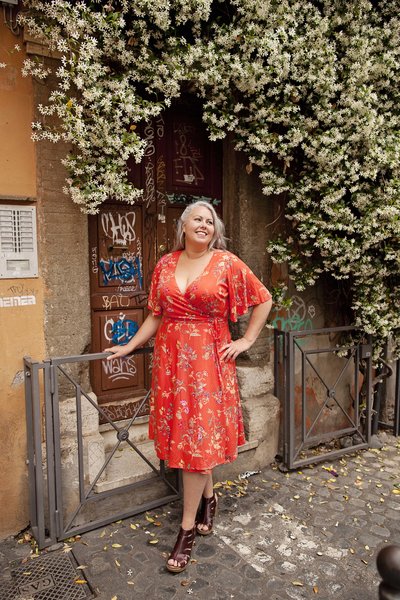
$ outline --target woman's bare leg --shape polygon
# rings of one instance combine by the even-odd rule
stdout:
[[[200,501],[209,477],[210,476],[196,472],[182,471],[183,487],[183,513],[181,527],[187,531],[194,527],[196,515]],[[169,559],[168,564],[177,566],[179,562]]]

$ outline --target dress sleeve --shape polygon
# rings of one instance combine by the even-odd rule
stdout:
[[[231,321],[236,322],[238,317],[248,312],[250,307],[263,303],[271,299],[271,294],[245,263],[232,254],[232,259],[228,268],[228,283],[229,305],[229,317]]]
[[[160,277],[162,269],[162,259],[156,265],[155,269],[154,269],[151,281],[147,305],[149,310],[151,310],[154,316],[159,316],[163,313],[162,308],[160,301]]]

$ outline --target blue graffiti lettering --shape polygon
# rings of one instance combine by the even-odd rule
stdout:
[[[128,343],[138,331],[139,327],[137,322],[129,319],[119,320],[113,324],[111,331],[112,335],[112,343],[119,345],[124,345]]]
[[[110,281],[118,279],[124,282],[132,281],[136,278],[139,280],[140,288],[143,288],[143,279],[141,265],[139,257],[134,257],[133,260],[127,260],[125,257],[117,260],[111,259],[107,261],[103,260],[100,260],[99,265],[103,275],[103,282],[106,286]]]

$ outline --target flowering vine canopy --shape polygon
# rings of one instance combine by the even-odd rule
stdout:
[[[269,244],[273,260],[288,262],[289,272],[299,290],[313,284],[323,271],[351,283],[355,323],[374,336],[380,348],[391,335],[396,349],[400,349],[400,168],[400,62],[400,1],[394,0],[163,0],[53,1],[25,0],[21,21],[32,33],[45,39],[62,55],[57,68],[58,88],[50,94],[48,105],[38,107],[44,119],[34,125],[34,138],[71,142],[73,150],[64,161],[69,174],[65,190],[87,213],[97,213],[100,204],[110,196],[132,204],[141,193],[127,178],[126,160],[132,155],[139,163],[145,151],[144,140],[138,135],[136,125],[159,114],[187,86],[203,100],[203,116],[211,140],[221,139],[232,131],[237,149],[248,154],[249,164],[257,166],[265,195],[283,195],[290,235]],[[45,78],[48,67],[30,59],[25,62],[25,72]],[[58,115],[61,125],[57,130],[44,126],[50,115]]]

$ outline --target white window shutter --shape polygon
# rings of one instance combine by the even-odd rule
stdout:
[[[36,208],[32,206],[24,207],[0,204],[0,278],[23,278],[38,277],[37,243],[36,222]]]

